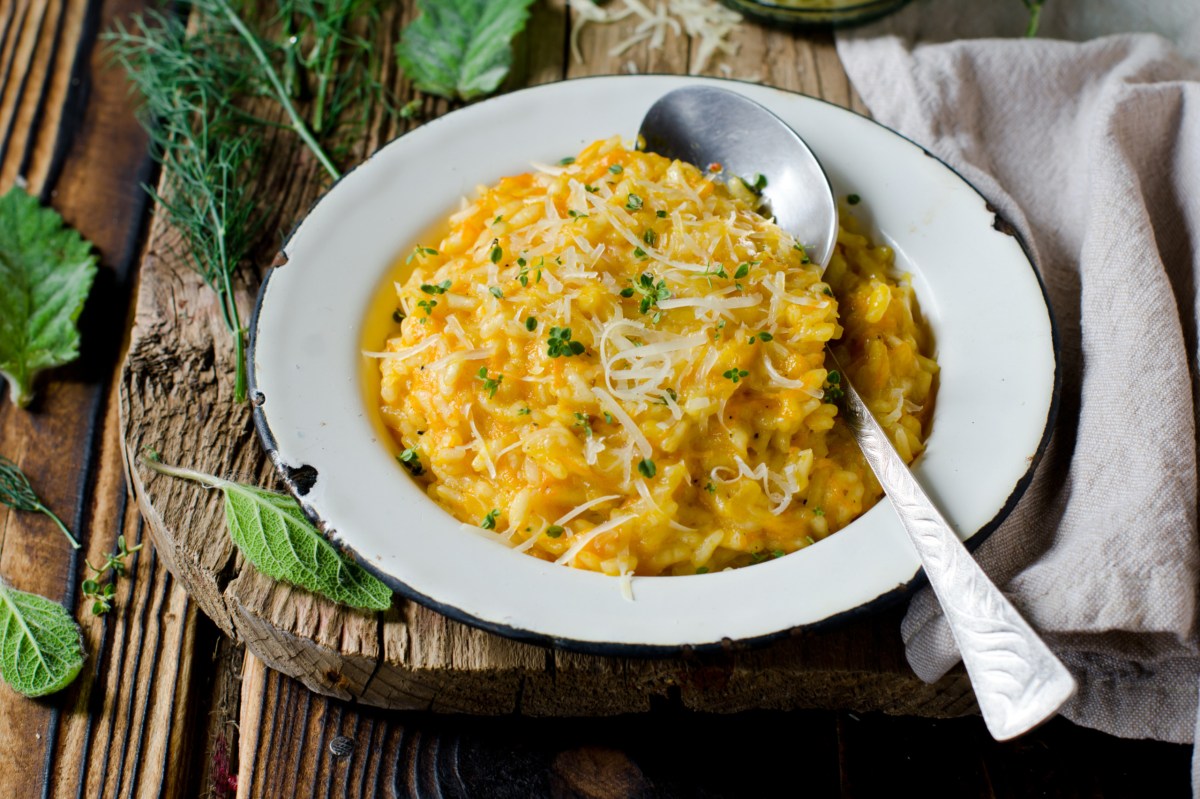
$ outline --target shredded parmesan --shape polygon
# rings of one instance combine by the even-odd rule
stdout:
[[[603,407],[611,413],[621,424],[631,442],[637,449],[642,458],[650,458],[653,450],[645,436],[638,426],[615,398],[603,389],[595,386],[592,391]]]
[[[393,351],[363,351],[362,355],[372,358],[386,359],[393,362],[403,361],[435,345],[441,341],[441,334],[435,334],[424,339],[419,343],[410,347]]]
[[[614,494],[600,497],[581,504],[559,518],[552,524],[555,526],[564,526],[569,522],[587,510],[598,505],[616,499],[620,499],[619,495]]]
[[[555,560],[555,564],[570,564],[577,554],[581,551],[597,537],[618,527],[626,522],[636,518],[636,514],[627,514],[612,519],[576,537],[570,548]]]
[[[489,474],[493,479],[497,476],[495,466],[484,440],[480,435],[474,421],[468,412],[468,422],[478,448],[478,452],[483,459]]]

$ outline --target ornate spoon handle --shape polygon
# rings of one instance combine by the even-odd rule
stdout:
[[[914,478],[830,351],[826,355],[841,374],[845,398],[843,415],[868,462],[888,496],[919,555],[931,585],[943,609],[960,652],[989,731],[996,740],[1006,740],[1026,732],[1052,716],[1077,688],[1069,672],[993,583],[987,577]]]

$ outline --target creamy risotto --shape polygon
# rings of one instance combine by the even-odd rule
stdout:
[[[381,412],[398,443],[398,461],[455,517],[532,556],[612,575],[696,574],[745,565],[797,551],[844,527],[879,499],[882,493],[838,416],[842,376],[825,368],[825,345],[833,341],[852,379],[907,461],[920,454],[937,369],[908,278],[892,276],[893,254],[846,225],[824,276],[792,237],[756,212],[753,190],[687,164],[627,148],[616,138],[594,143],[573,159],[500,180],[450,218],[444,239],[420,243],[407,257],[412,272],[397,285],[396,326],[380,353]]]

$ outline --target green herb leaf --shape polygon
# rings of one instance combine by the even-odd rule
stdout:
[[[403,31],[396,52],[400,65],[419,90],[451,99],[471,100],[494,92],[505,78],[512,64],[512,39],[524,29],[532,0],[417,0],[420,16]]]
[[[835,404],[844,398],[845,392],[841,385],[842,377],[838,371],[833,370],[828,373],[825,384],[823,388],[824,392],[823,401],[830,404]]]
[[[503,374],[498,374],[496,378],[489,378],[487,367],[481,367],[477,374],[477,379],[483,381],[483,388],[488,394],[489,398],[494,398],[499,386],[503,380]]]
[[[496,523],[499,512],[499,509],[491,509],[484,517],[480,524],[480,528],[488,530],[492,530],[496,528]]]
[[[17,590],[0,581],[0,675],[15,691],[30,697],[44,696],[63,689],[75,679],[85,662],[80,628],[66,609],[59,604],[43,597]]]
[[[630,298],[636,293],[642,295],[639,304],[639,311],[644,314],[657,305],[660,301],[668,299],[672,296],[670,291],[666,286],[664,278],[655,283],[653,274],[647,273],[642,273],[637,280],[633,282],[632,288],[626,288],[620,292],[621,297]],[[639,249],[635,251],[635,255],[646,255]],[[653,321],[658,322],[657,317]]]
[[[643,204],[642,198],[636,194],[630,193],[627,198],[626,209],[630,211],[636,211],[642,208]]]
[[[499,287],[494,286],[489,288],[491,294],[498,299],[504,299],[504,295],[502,291]]]
[[[749,372],[743,369],[732,368],[722,373],[723,377],[727,378],[736,384],[742,379],[748,376]]]
[[[639,472],[646,478],[651,478],[655,476],[656,472],[656,466],[652,459],[647,458],[640,461],[637,466]]]
[[[532,332],[536,329],[537,325],[537,320],[534,316],[529,316],[525,321],[525,326],[528,332]]]
[[[391,604],[392,590],[352,560],[345,557],[311,524],[293,497],[275,492],[218,478],[208,474],[142,459],[143,464],[159,473],[192,481],[223,491],[228,530],[233,541],[246,559],[267,576],[305,588],[346,606],[374,610],[386,610]]]
[[[563,533],[565,528],[558,525],[550,525],[545,532],[546,535],[551,538],[559,538]]]
[[[415,477],[420,476],[424,473],[424,469],[420,462],[418,451],[414,448],[407,448],[396,456],[398,462],[403,466]]]
[[[581,342],[572,340],[572,332],[570,328],[550,327],[547,341],[548,345],[547,355],[551,358],[564,357],[569,357],[582,354],[586,349]]]
[[[78,357],[80,339],[76,324],[93,282],[97,269],[91,245],[75,231],[65,226],[61,216],[18,187],[12,187],[0,200],[0,371],[8,380],[13,400],[18,407],[27,407],[32,398],[34,378],[43,370],[67,363]]]
[[[81,585],[82,596],[93,600],[92,610],[94,615],[104,615],[112,609],[112,600],[116,592],[116,580],[127,573],[126,558],[142,549],[142,543],[129,549],[124,535],[119,535],[117,550],[110,554],[100,567],[93,566],[86,558],[84,563],[94,576],[83,581]],[[113,572],[111,581],[103,584],[99,582],[109,571]]]
[[[445,293],[452,285],[451,281],[447,279],[438,284],[420,284],[420,290],[425,293],[432,295],[440,295]]]

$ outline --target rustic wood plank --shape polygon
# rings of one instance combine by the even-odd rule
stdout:
[[[66,600],[82,623],[89,660],[76,684],[61,694],[35,703],[0,687],[0,749],[10,766],[0,770],[0,796],[182,796],[187,761],[172,754],[187,749],[191,723],[192,650],[203,619],[175,581],[148,550],[130,559],[131,575],[120,583],[115,612],[101,619],[91,615],[89,602],[77,596],[83,557],[101,563],[123,533],[132,544],[141,540],[141,524],[126,494],[115,387],[147,201],[139,185],[152,174],[144,137],[135,121],[124,77],[110,67],[95,38],[115,17],[144,6],[138,1],[9,3],[0,12],[0,135],[4,135],[0,169],[0,191],[20,176],[98,248],[102,268],[80,322],[83,342],[80,361],[54,372],[40,385],[42,395],[30,412],[15,411],[10,403],[0,403],[0,449],[20,459],[46,500],[79,534],[85,550],[71,554],[58,534],[27,515],[0,510],[0,572],[19,586]]]
[[[296,681],[248,662],[244,707],[262,708],[253,721],[242,718],[242,762],[279,763],[274,769],[243,769],[238,788],[246,798],[289,797],[499,797],[564,796],[604,797],[769,796],[794,783],[795,773],[768,766],[786,761],[791,769],[802,769],[814,795],[831,795],[838,785],[834,715],[822,712],[799,714],[760,713],[729,717],[673,711],[587,722],[449,717],[426,713],[386,713],[311,694]]]

